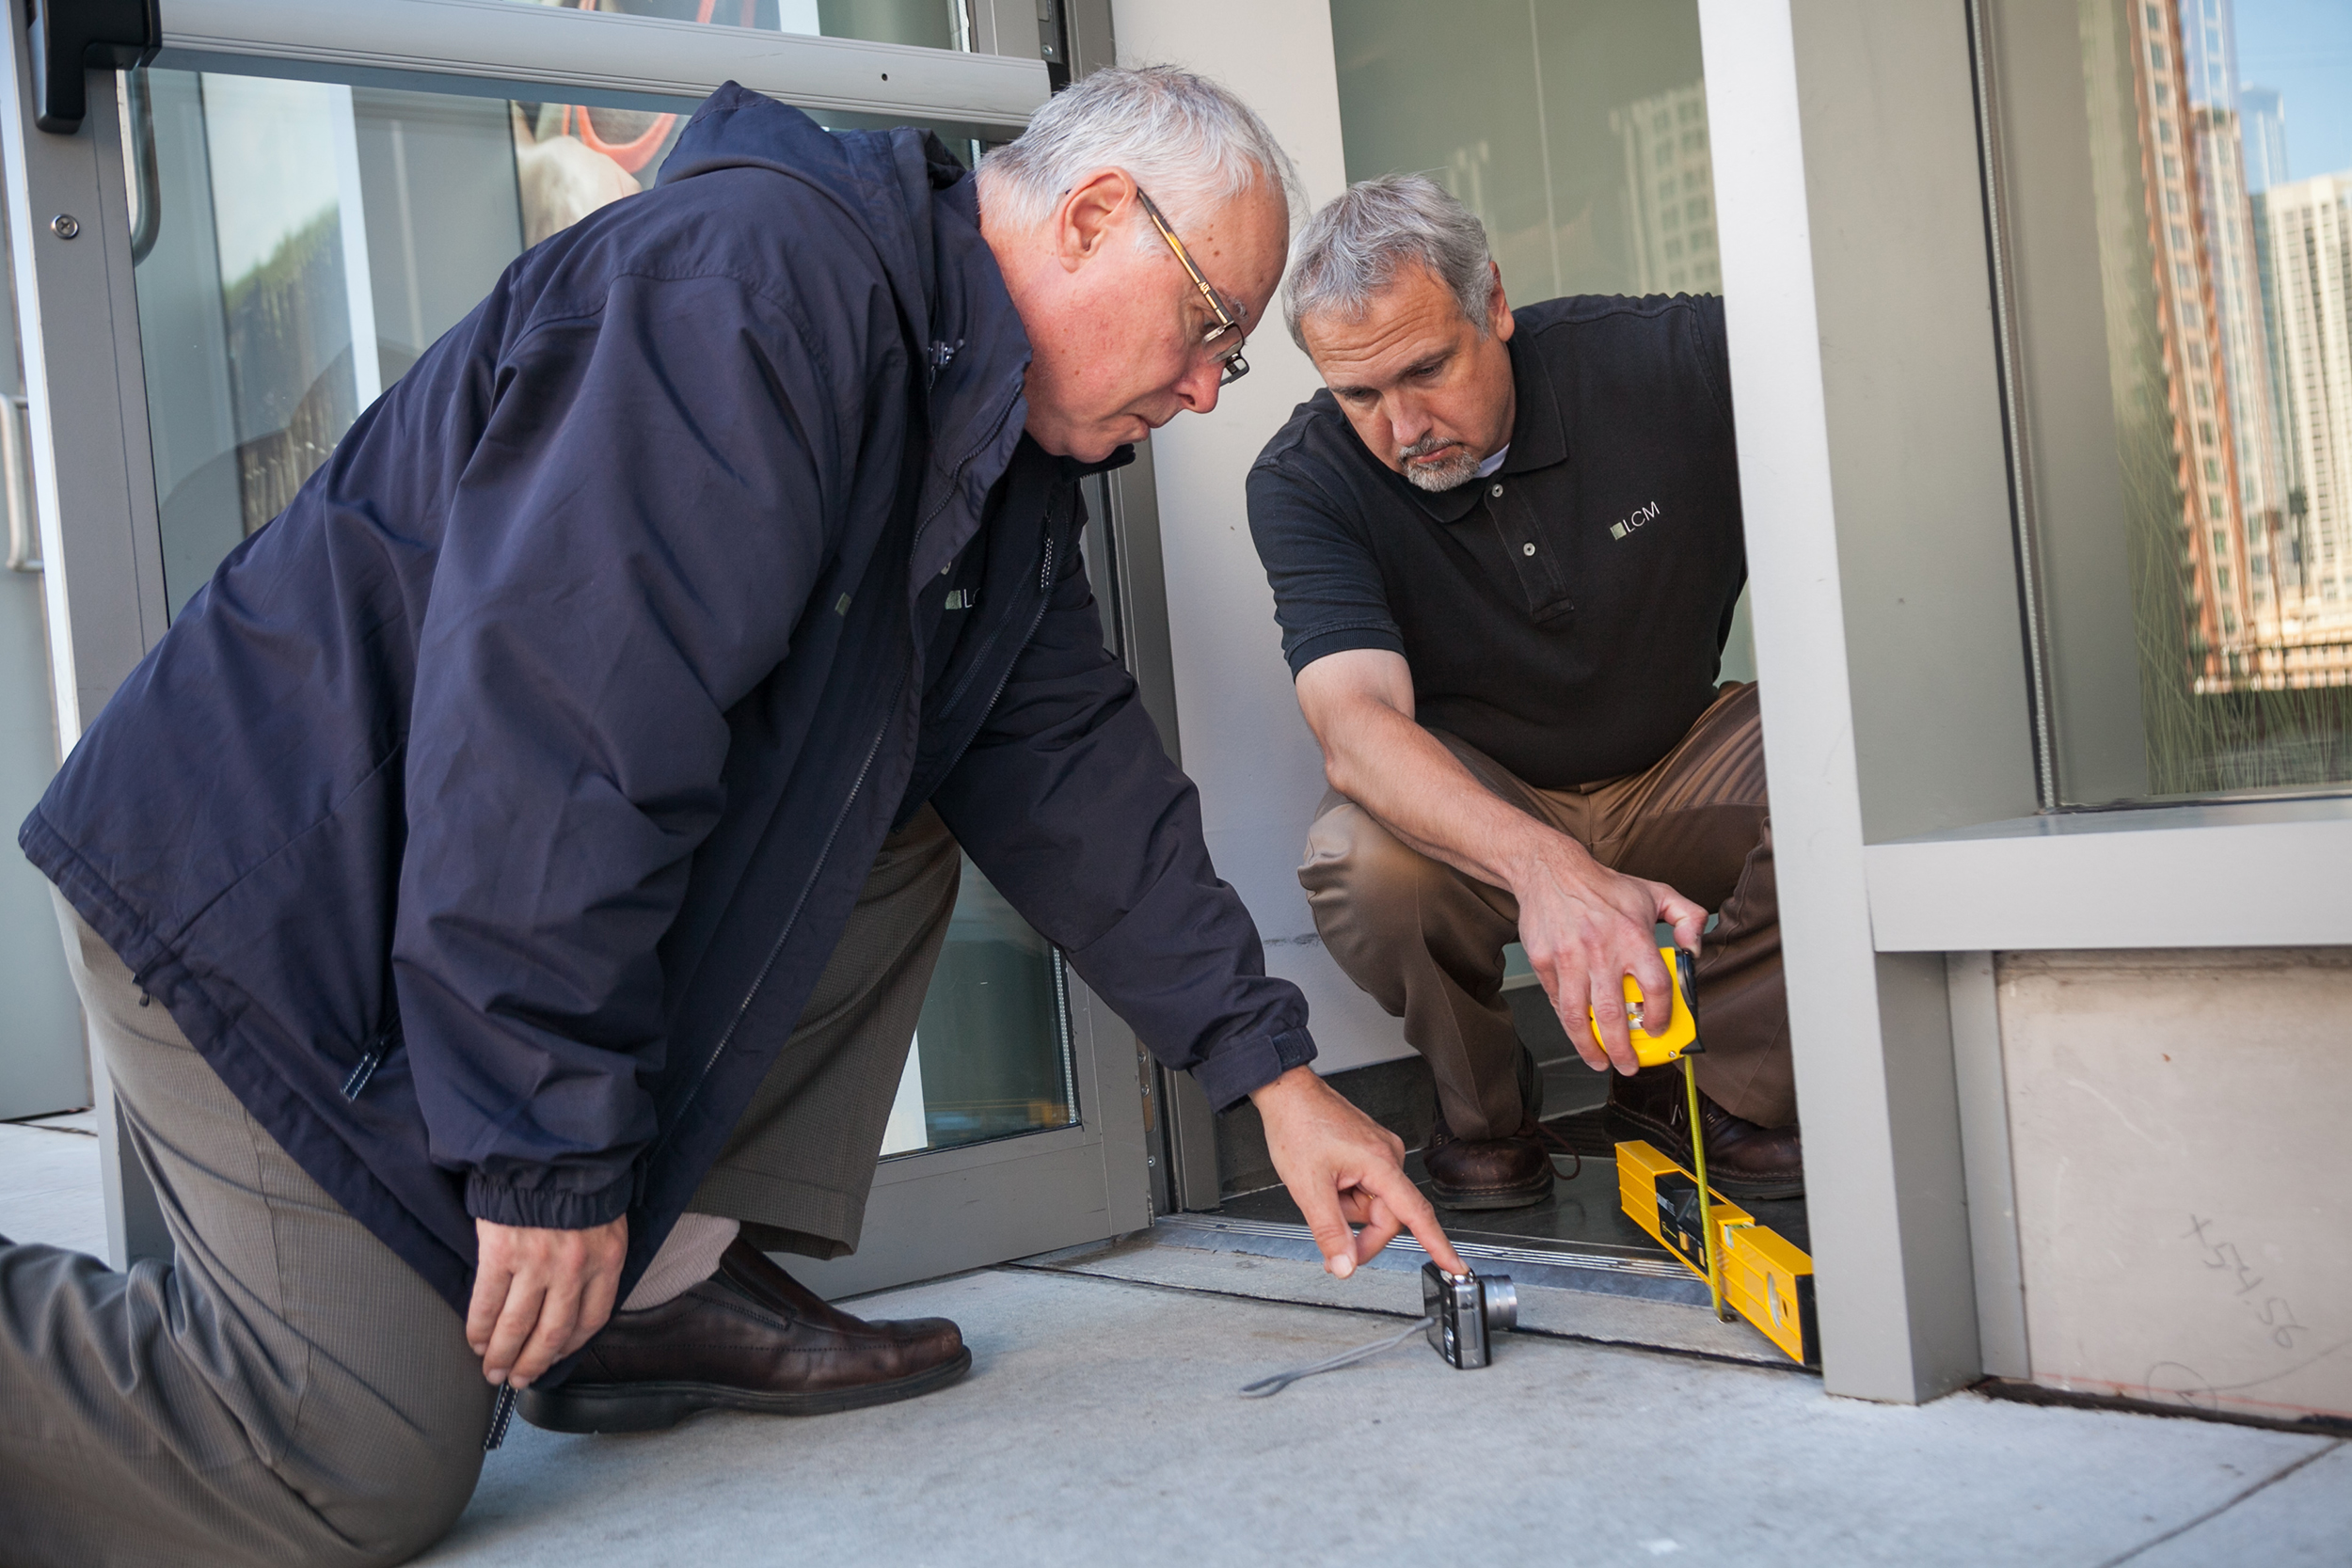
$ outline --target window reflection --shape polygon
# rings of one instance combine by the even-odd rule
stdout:
[[[1021,918],[967,859],[947,937],[925,1003],[882,1152],[893,1154],[939,1149],[1075,1124],[1079,1117],[1067,1037],[1067,997],[1059,956]]]
[[[153,150],[152,244],[135,270],[169,607],[174,615],[237,542],[276,517],[359,413],[484,294],[522,245],[509,107],[492,101],[213,74],[147,71],[130,103],[132,145]]]
[[[1666,0],[1472,0],[1448,8],[1440,27],[1418,0],[1351,0],[1331,8],[1345,157],[1350,181],[1406,171],[1428,172],[1482,218],[1512,298],[1528,303],[1566,293],[1717,292],[1711,165],[1695,4]]]
[[[2268,0],[2095,0],[2084,8],[2101,258],[2134,562],[2134,595],[2151,792],[2159,795],[2298,786],[2352,780],[2346,692],[2352,656],[2352,138],[2344,134],[2346,84],[2299,73],[2296,55],[2328,54],[2329,40],[2300,37],[2325,11]],[[2270,69],[2298,74],[2296,90],[2261,83]],[[2289,133],[2309,124],[2308,146]]]

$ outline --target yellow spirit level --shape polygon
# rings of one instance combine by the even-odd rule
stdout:
[[[1626,981],[1627,1001],[1637,1025],[1631,1032],[1637,1058],[1645,1068],[1681,1062],[1695,1174],[1685,1170],[1650,1144],[1638,1141],[1616,1145],[1621,1206],[1627,1214],[1707,1282],[1719,1319],[1737,1312],[1801,1365],[1819,1366],[1819,1336],[1810,1257],[1713,1192],[1708,1185],[1703,1133],[1692,1055],[1703,1053],[1691,996],[1695,989],[1692,959],[1681,949],[1661,949],[1674,984],[1674,1017],[1665,1032],[1654,1037],[1638,1028],[1642,993],[1629,976]]]
[[[1645,1141],[1618,1144],[1616,1153],[1621,1204],[1625,1212],[1695,1273],[1718,1281],[1723,1306],[1743,1317],[1794,1360],[1810,1367],[1820,1363],[1812,1268],[1808,1256],[1731,1202],[1712,1196],[1706,1219],[1701,1218],[1697,1183],[1689,1173]],[[1713,1259],[1706,1243],[1711,1232]]]

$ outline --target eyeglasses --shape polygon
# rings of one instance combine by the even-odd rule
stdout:
[[[1229,333],[1234,336],[1233,347],[1220,352],[1212,349],[1220,367],[1220,387],[1229,385],[1248,374],[1250,368],[1243,355],[1243,319],[1248,311],[1237,303],[1231,305],[1209,284],[1158,208],[1138,185],[1135,192],[1143,210],[1190,277],[1212,312],[1216,323],[1200,338],[1202,347],[1211,347]]]

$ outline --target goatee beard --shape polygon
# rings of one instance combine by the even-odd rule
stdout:
[[[1399,455],[1402,470],[1408,483],[1427,492],[1442,492],[1468,481],[1475,475],[1480,459],[1449,438],[1432,436],[1400,450]],[[1454,454],[1432,463],[1415,463],[1414,459],[1426,456],[1449,447],[1455,448]]]

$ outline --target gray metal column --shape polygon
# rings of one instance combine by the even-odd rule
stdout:
[[[2000,1354],[2012,1313],[1980,1335],[1948,973],[1941,953],[1878,953],[1864,864],[1867,844],[2033,812],[2037,804],[1965,8],[1940,0],[1701,0],[1700,8],[1768,764],[1773,808],[1792,1037],[1803,1122],[1827,1387],[1833,1392],[1903,1402],[1930,1398],[1979,1375],[1989,1341]],[[1973,990],[1966,1015],[1970,1109],[1983,1099],[1982,1007]],[[1971,1142],[1988,1148],[1994,1127],[1971,1115]]]
[[[8,527],[8,559],[0,576],[0,825],[17,823],[41,796],[57,763],[58,747],[49,667],[39,531],[27,469],[26,425],[12,300],[0,297],[0,503]],[[51,890],[46,880],[22,858],[0,858],[0,993],[8,1003],[5,1050],[0,1050],[0,1120],[40,1116],[90,1105],[90,1077],[80,1008],[58,942]]]

